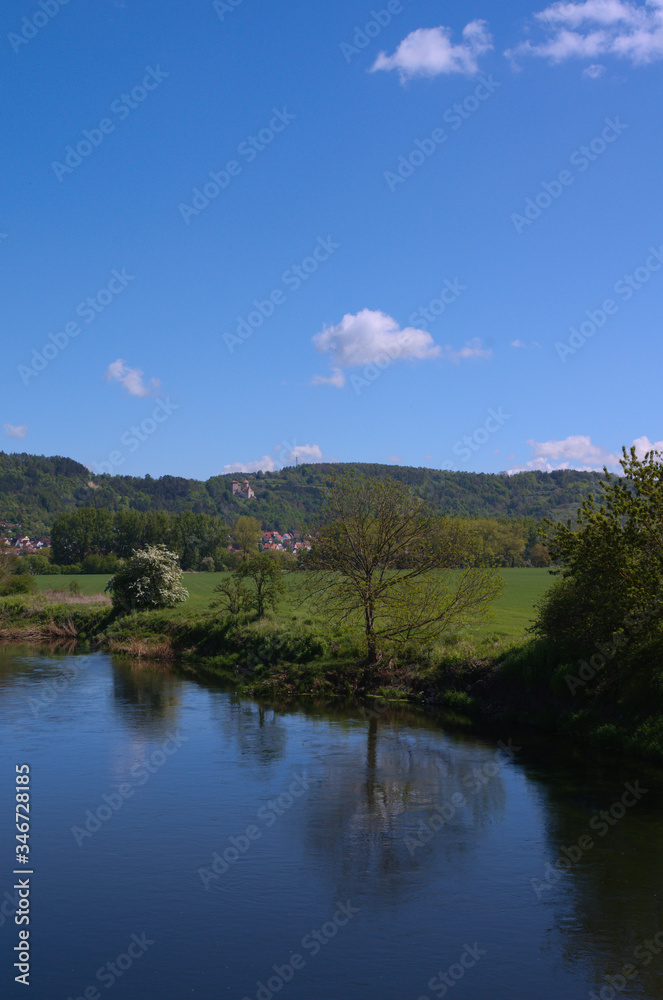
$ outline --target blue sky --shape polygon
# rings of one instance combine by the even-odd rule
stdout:
[[[662,441],[659,345],[663,281],[662,117],[663,1],[588,0],[576,3],[451,4],[430,0],[314,4],[268,0],[207,0],[165,7],[155,0],[6,2],[0,16],[4,198],[0,216],[0,263],[6,280],[0,306],[5,336],[0,448],[9,451],[67,455],[101,472],[208,477],[222,471],[278,468],[297,459],[382,462],[483,471],[613,465],[623,444],[643,450]]]

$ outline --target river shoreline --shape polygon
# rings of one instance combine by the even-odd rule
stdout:
[[[367,665],[355,643],[329,640],[301,623],[262,622],[235,628],[208,617],[177,617],[166,612],[147,612],[120,618],[106,605],[72,604],[31,606],[19,600],[5,602],[0,608],[0,642],[52,644],[66,651],[99,650],[148,662],[167,662],[178,674],[232,684],[238,693],[262,699],[381,699],[390,703],[403,702],[443,711],[461,726],[529,728],[556,740],[561,738],[659,762],[663,760],[663,715],[651,713],[652,698],[644,708],[608,699],[589,684],[559,677],[559,652],[537,640],[512,641],[497,649],[462,644],[435,657],[417,652]]]

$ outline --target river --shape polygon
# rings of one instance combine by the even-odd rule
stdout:
[[[156,666],[96,653],[85,656],[7,645],[0,650],[0,833],[0,995],[46,1000],[184,1000],[273,1000],[417,1000],[448,996],[456,1000],[555,1000],[562,998],[663,997],[663,912],[662,771],[655,767],[513,732],[479,736],[432,713],[402,707],[262,704]],[[30,804],[29,864],[18,863],[14,810],[16,769],[28,764]],[[29,990],[14,979],[29,948]],[[15,924],[16,907],[30,922]]]

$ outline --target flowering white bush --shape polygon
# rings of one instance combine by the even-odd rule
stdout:
[[[170,607],[187,599],[190,594],[181,585],[182,572],[179,565],[178,556],[161,544],[134,551],[127,563],[111,578],[105,589],[110,592],[114,606],[126,611],[152,609]]]

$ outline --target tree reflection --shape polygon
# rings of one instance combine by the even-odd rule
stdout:
[[[663,934],[656,944],[655,936],[663,927],[663,901],[659,889],[663,881],[663,852],[659,837],[661,817],[660,799],[661,773],[636,762],[627,766],[623,760],[601,760],[586,757],[563,766],[531,767],[530,774],[537,782],[547,814],[548,859],[551,866],[533,874],[532,892],[552,911],[566,960],[573,965],[584,964],[591,970],[592,989],[612,997],[610,982],[629,963],[637,974],[620,987],[629,994],[663,998]],[[638,800],[627,792],[626,800],[635,803],[621,815],[626,785],[637,790],[648,789]],[[644,942],[653,942],[651,950]]]
[[[125,724],[134,734],[153,738],[166,735],[177,726],[184,683],[172,673],[169,667],[156,663],[122,657],[113,657],[112,691],[114,706]]]
[[[282,759],[286,751],[288,730],[277,710],[236,696],[221,695],[210,690],[210,713],[225,736],[232,740],[238,752],[239,764],[257,764],[266,767]]]
[[[431,869],[444,870],[453,861],[475,849],[486,826],[504,810],[505,794],[500,765],[495,759],[495,751],[481,744],[448,739],[427,720],[426,727],[413,729],[413,715],[402,726],[397,713],[384,713],[353,723],[351,735],[326,764],[324,779],[312,788],[307,799],[309,845],[327,868],[331,866],[340,894],[361,892],[393,902],[402,894],[420,890]]]

